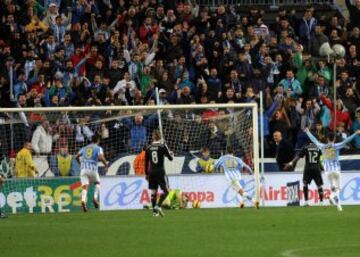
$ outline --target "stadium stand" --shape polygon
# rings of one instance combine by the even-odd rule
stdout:
[[[333,2],[321,1],[312,2],[294,1],[258,1],[225,1],[121,0],[117,1],[109,0],[96,1],[80,0],[0,0],[0,107],[25,107],[123,105],[155,104],[154,87],[160,88],[160,104],[172,104],[246,102],[259,101],[259,92],[263,91],[266,110],[265,128],[266,156],[274,156],[276,151],[272,135],[277,129],[297,148],[302,146],[304,139],[303,128],[309,126],[320,133],[326,133],[330,129],[335,129],[340,140],[360,127],[360,71],[360,30],[356,16],[360,11],[360,1],[346,2],[350,15],[350,20],[345,18]],[[35,130],[45,117],[34,114],[11,127],[17,136],[15,144],[11,140],[8,114],[0,113],[2,154],[19,150],[26,139],[32,138]],[[59,118],[49,119],[54,131],[67,131],[72,138],[59,139],[52,148],[53,153],[61,147],[61,140],[71,140],[80,146],[103,128],[86,127],[83,119],[58,124]],[[337,77],[333,78],[332,63],[319,56],[319,48],[323,42],[343,45],[346,49],[346,57],[337,60]],[[360,136],[347,152],[354,153],[360,149]],[[334,88],[337,94],[336,105],[337,118],[336,125],[332,116],[334,103]],[[210,109],[204,116],[203,126],[210,131],[207,121],[213,114]],[[132,147],[132,151],[139,152],[143,146]]]

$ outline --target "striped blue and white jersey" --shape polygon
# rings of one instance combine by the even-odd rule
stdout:
[[[311,141],[321,150],[322,154],[322,161],[323,167],[325,172],[330,172],[341,171],[341,168],[339,158],[339,150],[345,147],[347,143],[351,142],[357,134],[355,133],[347,138],[343,141],[339,143],[329,143],[325,144],[320,142],[307,130],[306,129],[306,133]]]
[[[229,154],[221,157],[215,162],[215,169],[218,170],[222,168],[228,180],[239,179],[241,178],[241,173],[239,172],[243,169],[241,168],[245,168],[251,173],[253,173],[252,169],[245,163],[239,158]]]
[[[103,154],[103,150],[102,147],[101,147],[96,144],[90,144],[80,149],[79,154],[81,157],[81,168],[82,170],[86,170],[98,172],[98,166],[99,156]]]

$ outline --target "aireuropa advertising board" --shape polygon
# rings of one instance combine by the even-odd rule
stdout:
[[[205,208],[228,207],[237,207],[241,199],[239,195],[233,191],[226,180],[224,175],[220,174],[206,175],[203,174],[199,175],[191,175],[169,176],[170,188],[179,188],[188,196],[190,200],[201,200],[201,206]],[[101,210],[140,209],[150,202],[150,194],[147,188],[147,181],[142,177],[101,177]],[[299,181],[302,188],[302,174],[298,173],[273,173],[266,175],[265,184],[261,191],[262,198],[265,198],[265,206],[287,206],[288,200],[287,184]],[[342,187],[340,198],[344,205],[360,205],[360,173],[342,173]],[[250,195],[254,195],[254,180],[252,176],[245,175],[240,182],[243,187]],[[318,194],[315,185],[311,184],[309,194],[310,204],[317,204],[319,200]],[[330,191],[326,178],[324,178],[325,196],[329,195]],[[302,191],[300,190],[300,196],[302,199]],[[252,204],[246,203],[247,207]]]

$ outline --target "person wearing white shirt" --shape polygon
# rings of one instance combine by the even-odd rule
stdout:
[[[82,146],[85,144],[86,140],[91,141],[92,137],[93,137],[94,133],[89,127],[86,123],[86,120],[83,118],[81,118],[78,125],[76,127],[76,131],[75,140],[78,145]]]
[[[43,154],[50,154],[52,150],[53,137],[51,134],[51,129],[48,121],[44,120],[42,124],[38,126],[33,134],[32,141],[33,148],[34,152],[38,155]]]
[[[113,95],[117,94],[120,91],[126,91],[127,87],[131,92],[134,89],[136,89],[136,85],[134,81],[130,79],[130,75],[129,72],[125,72],[124,77],[124,79],[117,82],[117,83],[113,90]]]
[[[52,146],[53,142],[57,140],[59,136],[60,135],[52,135],[50,126],[49,121],[45,120],[44,120],[41,125],[38,126],[34,132],[32,138],[32,143],[33,149],[36,155],[35,155],[33,159],[34,159],[35,166],[39,172],[40,177],[43,173],[44,173],[49,169],[49,165],[48,156],[49,158],[52,151]]]

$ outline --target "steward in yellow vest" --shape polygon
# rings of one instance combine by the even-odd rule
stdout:
[[[52,164],[52,170],[55,176],[74,176],[75,170],[74,172],[73,161],[73,156],[69,154],[67,146],[62,148],[60,148],[60,151],[57,155],[53,157]]]

